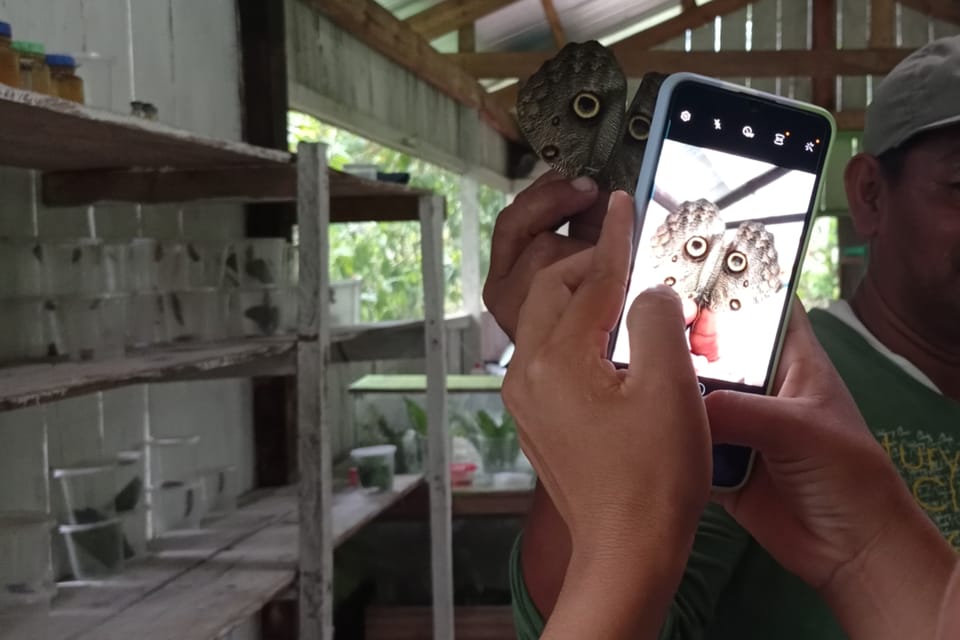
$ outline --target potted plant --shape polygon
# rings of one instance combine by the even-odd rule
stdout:
[[[476,415],[476,445],[480,453],[483,464],[484,473],[491,474],[514,470],[519,453],[519,442],[517,438],[516,424],[512,416],[505,409],[502,415],[502,420],[498,422],[486,410],[479,410]]]

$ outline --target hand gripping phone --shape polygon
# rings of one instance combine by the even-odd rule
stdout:
[[[791,306],[814,219],[823,174],[837,126],[830,113],[818,107],[690,73],[669,75],[660,89],[636,190],[635,245],[627,305],[642,291],[659,283],[671,286],[683,299],[689,349],[703,395],[721,388],[770,395]],[[753,467],[753,449],[717,443],[713,450],[713,489],[735,491],[745,484]],[[620,367],[629,363],[629,343],[624,312],[612,336],[610,359]]]

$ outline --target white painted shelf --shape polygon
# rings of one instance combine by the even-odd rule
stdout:
[[[210,640],[221,637],[296,581],[299,545],[298,498],[295,486],[271,492],[203,529],[164,535],[155,541],[151,555],[127,567],[121,575],[100,585],[62,586],[52,608],[50,640],[170,640]],[[397,475],[393,492],[368,494],[356,488],[334,492],[332,518],[335,545],[339,545],[422,483],[422,475]]]
[[[0,84],[0,165],[43,171],[42,196],[46,206],[76,206],[109,202],[167,203],[206,200],[295,202],[297,190],[297,172],[294,154],[233,141],[211,138],[146,119],[107,111]],[[429,192],[394,183],[369,180],[331,169],[328,174],[332,222],[379,220],[418,220],[418,200]]]
[[[296,340],[294,336],[240,340],[211,344],[187,343],[158,346],[148,350],[132,352],[122,359],[82,362],[35,363],[0,368],[0,411],[8,411],[117,387],[148,383],[217,378],[296,375]],[[424,322],[416,320],[333,327],[331,337],[331,362],[354,362],[370,360],[420,358],[424,356]],[[447,327],[463,326],[470,318],[460,316],[447,319]]]

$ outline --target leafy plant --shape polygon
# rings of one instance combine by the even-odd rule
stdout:
[[[414,431],[421,436],[427,437],[427,415],[424,409],[416,402],[405,396],[403,399],[409,420]]]
[[[477,425],[481,434],[487,438],[497,438],[506,437],[516,434],[516,425],[514,419],[508,412],[504,411],[502,422],[498,422],[486,411],[481,409],[477,413]]]

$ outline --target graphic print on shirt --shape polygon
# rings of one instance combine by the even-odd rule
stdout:
[[[935,436],[920,430],[915,431],[899,426],[895,429],[878,431],[876,435],[881,444],[890,456],[917,502],[934,522],[956,551],[960,551],[960,446],[952,436],[944,433]]]

